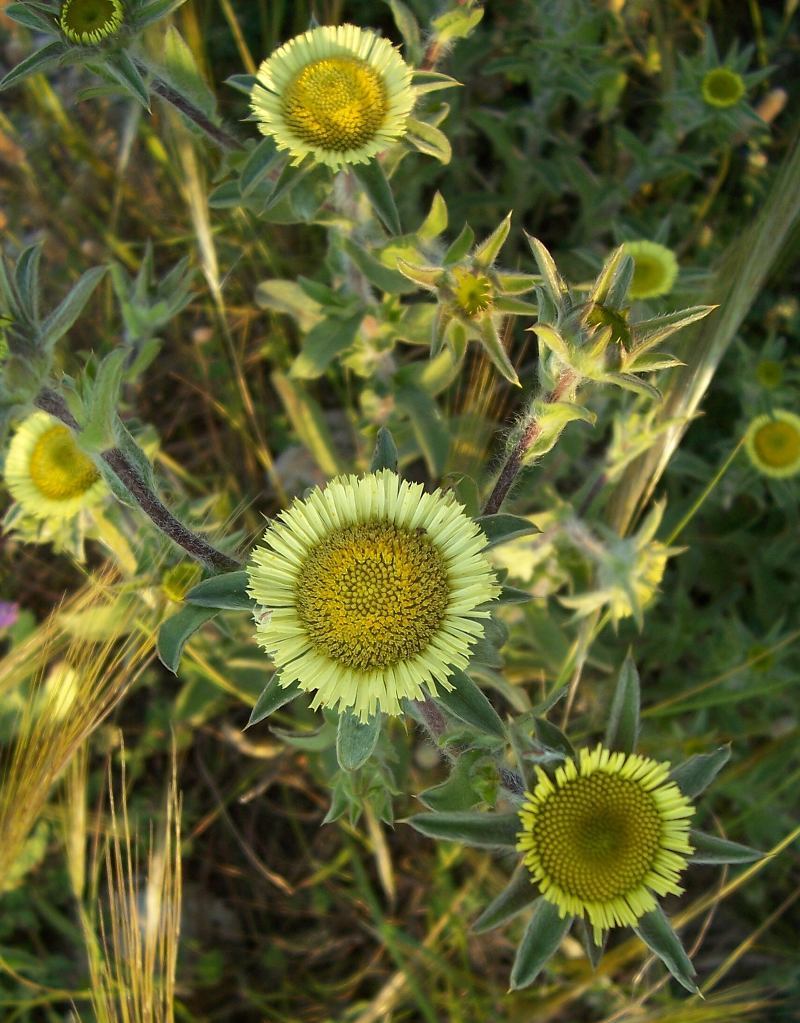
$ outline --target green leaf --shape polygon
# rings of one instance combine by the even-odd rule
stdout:
[[[406,413],[416,440],[425,458],[431,476],[440,477],[444,471],[450,445],[450,434],[435,401],[424,391],[419,388],[405,386],[398,389],[395,396],[397,406]]]
[[[291,379],[279,371],[275,371],[271,376],[272,383],[278,393],[297,436],[312,455],[320,469],[328,476],[338,475],[345,470],[334,444],[329,427],[321,408],[300,383]]]
[[[162,44],[164,67],[170,82],[192,104],[209,117],[213,117],[216,109],[216,98],[202,74],[191,49],[173,23],[168,27]]]
[[[547,748],[561,753],[566,757],[575,759],[576,755],[573,746],[563,731],[543,717],[535,717],[534,722],[535,732],[538,740]]]
[[[386,468],[397,473],[398,465],[398,451],[391,432],[385,427],[381,427],[378,431],[374,450],[369,471],[374,473]]]
[[[566,341],[556,329],[549,324],[541,323],[535,323],[529,330],[535,333],[541,344],[556,354],[561,361],[568,365],[572,357],[572,353]]]
[[[452,149],[446,135],[439,129],[425,122],[410,117],[407,122],[407,132],[405,138],[421,152],[437,159],[444,165],[449,164],[452,156]]]
[[[536,901],[539,896],[537,886],[533,883],[530,872],[526,866],[520,865],[514,873],[508,886],[493,900],[472,925],[472,930],[476,933],[483,933],[502,925]]]
[[[492,363],[499,371],[505,379],[516,386],[522,386],[514,367],[509,358],[499,334],[492,315],[485,315],[480,322],[481,345]]]
[[[85,272],[56,309],[45,319],[40,331],[40,342],[45,349],[52,350],[56,343],[73,325],[80,315],[100,280],[106,272],[107,267],[96,267]]]
[[[686,326],[708,316],[718,306],[710,305],[691,307],[642,321],[632,325],[631,328],[634,348],[642,351],[650,349]]]
[[[17,261],[15,269],[15,283],[20,302],[28,319],[34,324],[39,320],[39,267],[42,249],[41,242],[25,248],[21,253]]]
[[[343,770],[355,771],[366,763],[376,746],[382,725],[382,714],[378,712],[366,722],[360,721],[358,717],[349,711],[343,711],[339,717],[336,744],[337,761]]]
[[[251,74],[234,74],[225,79],[224,83],[239,92],[249,97],[257,81],[256,76]]]
[[[676,783],[684,795],[691,799],[697,798],[711,783],[730,758],[731,752],[730,745],[726,745],[709,754],[701,754],[695,755],[673,769],[670,776],[672,780]]]
[[[330,363],[339,355],[352,346],[364,316],[363,311],[346,319],[330,317],[321,321],[304,338],[301,351],[292,364],[289,375],[295,379],[315,379],[321,376]]]
[[[753,862],[763,857],[763,853],[753,848],[696,830],[692,829],[690,833],[690,842],[695,849],[690,859],[691,863],[708,864],[736,864]]]
[[[180,7],[187,0],[151,0],[151,2],[144,4],[135,15],[134,19],[136,27],[140,29],[145,27],[167,16]]]
[[[81,444],[88,451],[100,452],[115,446],[116,438],[115,427],[126,360],[128,356],[128,348],[120,347],[115,349],[101,360],[85,402],[85,412],[82,418]]]
[[[139,71],[125,50],[119,50],[105,57],[104,64],[107,71],[122,88],[126,92],[137,101],[149,112],[150,108],[150,98],[149,91]]]
[[[609,714],[605,739],[605,746],[609,749],[631,754],[635,750],[639,734],[640,692],[639,676],[630,651],[629,651],[619,673]]]
[[[476,783],[475,770],[477,762],[490,763],[483,750],[468,750],[457,757],[448,778],[440,784],[427,789],[419,794],[418,799],[431,810],[438,812],[467,811],[483,800]],[[497,776],[493,764],[490,770]]]
[[[315,168],[314,160],[308,157],[297,165],[290,163],[287,158],[280,173],[265,200],[262,213],[268,212],[289,195],[299,182]]]
[[[391,10],[396,25],[403,38],[409,63],[413,66],[419,64],[422,58],[422,45],[420,29],[417,20],[407,5],[400,0],[386,0]]]
[[[208,608],[187,606],[168,619],[161,625],[158,636],[157,649],[159,659],[171,672],[176,673],[179,665],[184,646],[194,633],[217,614],[217,610]]]
[[[408,276],[386,266],[375,258],[362,247],[346,237],[343,241],[343,247],[349,256],[371,284],[380,291],[392,294],[410,294],[417,290],[413,283],[410,283]]]
[[[243,570],[225,573],[203,580],[188,591],[185,597],[186,603],[199,606],[229,610],[252,610],[257,604],[247,593],[248,573]]]
[[[477,517],[476,521],[487,538],[487,549],[509,542],[522,536],[540,532],[539,528],[527,519],[522,517],[504,513]]]
[[[362,186],[373,208],[383,224],[391,234],[396,235],[401,233],[401,226],[398,213],[390,185],[381,165],[376,158],[365,164],[355,164],[352,169],[355,176]]]
[[[595,942],[593,929],[587,923],[584,919],[577,920],[577,933],[586,954],[594,970],[596,970],[602,957],[605,947],[608,932],[604,932],[600,945]]]
[[[31,8],[22,3],[12,3],[4,9],[6,17],[34,31],[54,34],[57,30],[57,23],[55,17]]]
[[[488,268],[495,262],[510,232],[512,215],[510,211],[494,232],[475,248],[473,259],[475,264],[483,268]]]
[[[494,813],[449,812],[447,813],[421,813],[407,819],[407,823],[426,836],[431,838],[462,843],[473,846],[490,848],[495,847],[506,847],[515,848],[520,827],[519,816],[515,813],[498,814]]]
[[[262,183],[273,166],[277,157],[277,151],[274,141],[271,137],[265,137],[253,149],[241,172],[239,183],[241,195],[246,198],[256,187]]]
[[[62,41],[54,41],[30,55],[18,64],[0,80],[0,92],[18,83],[28,76],[46,71],[53,67],[57,66],[67,51]]]
[[[276,672],[271,676],[256,702],[244,730],[260,722],[277,710],[300,695],[301,689],[296,681],[287,686],[282,686],[279,681],[279,674]]]
[[[463,38],[469,35],[482,19],[484,14],[484,9],[480,7],[469,9],[461,7],[446,12],[433,19],[431,23],[432,29],[435,33],[439,42],[444,43],[454,39]]]
[[[456,264],[462,261],[466,256],[470,250],[474,242],[475,235],[469,225],[465,224],[457,237],[449,247],[446,252],[443,258],[443,265],[448,266]]]
[[[505,738],[505,728],[502,721],[485,695],[470,677],[460,669],[454,669],[449,680],[456,687],[452,690],[440,690],[435,700],[457,719],[487,733],[501,738]]]
[[[417,232],[417,238],[421,241],[432,241],[441,235],[448,225],[448,212],[446,202],[438,190],[434,195],[429,212]]]
[[[412,83],[417,94],[419,95],[444,89],[460,86],[462,84],[450,76],[440,72],[416,69],[412,77]]]
[[[541,898],[537,903],[517,951],[511,974],[511,989],[516,990],[526,987],[533,982],[546,964],[558,949],[567,933],[572,922],[572,917],[559,918],[559,908]]]
[[[660,907],[658,907],[649,913],[642,916],[634,930],[639,937],[664,964],[679,983],[690,992],[696,993],[698,989],[694,979],[696,972],[683,947],[681,942]]]
[[[568,288],[558,271],[555,263],[546,247],[536,238],[525,233],[548,292],[557,309],[561,309],[568,294]]]
[[[530,592],[507,585],[503,585],[496,602],[500,604],[513,603],[524,603],[532,600],[533,596]]]
[[[614,310],[620,309],[625,303],[630,283],[632,279],[635,266],[633,258],[627,254],[624,246],[620,246],[609,255],[595,282],[589,301],[595,303],[606,306]]]

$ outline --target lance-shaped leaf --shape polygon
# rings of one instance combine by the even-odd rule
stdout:
[[[276,162],[277,158],[277,151],[274,141],[271,137],[265,137],[255,146],[242,170],[239,183],[242,197],[246,197],[264,181]]]
[[[510,541],[522,536],[540,532],[539,528],[527,519],[519,516],[503,513],[481,516],[475,520],[487,538],[487,549]]]
[[[494,277],[500,294],[509,295],[518,295],[527,293],[531,291],[535,288],[538,278],[534,275],[518,272],[499,271],[494,273]]]
[[[509,212],[497,228],[482,242],[475,249],[473,255],[474,264],[484,269],[490,267],[496,260],[510,232],[512,214]]]
[[[608,372],[603,374],[602,378],[604,382],[613,384],[623,389],[652,399],[655,401],[661,401],[662,395],[658,388],[646,381],[629,373]]]
[[[575,750],[568,738],[563,731],[543,717],[535,717],[534,726],[537,738],[542,745],[567,757],[575,759]]]
[[[441,282],[444,276],[444,270],[440,267],[436,267],[420,266],[408,263],[405,259],[399,258],[397,262],[397,269],[407,278],[422,287],[428,290],[435,291]]]
[[[545,323],[538,322],[528,329],[532,332],[534,332],[544,346],[554,352],[565,364],[569,365],[572,358],[572,354],[566,341],[554,327]]]
[[[22,3],[13,3],[4,8],[4,14],[10,19],[34,31],[52,34],[58,29],[55,18],[52,14],[37,10]]]
[[[246,571],[242,570],[217,575],[202,581],[187,592],[185,599],[187,603],[198,606],[229,610],[253,610],[257,604],[246,592],[248,576]]]
[[[415,92],[419,95],[426,93],[459,86],[462,84],[457,80],[447,75],[440,72],[424,70],[415,70],[413,74],[412,81]]]
[[[136,100],[149,112],[150,108],[150,98],[148,89],[138,69],[125,50],[120,50],[105,57],[103,66],[110,75],[127,94]]]
[[[0,92],[18,83],[28,76],[46,71],[58,65],[68,50],[61,41],[54,41],[30,55],[18,64],[0,80]]]
[[[593,969],[596,969],[602,957],[605,948],[608,932],[604,932],[600,944],[596,943],[593,930],[583,919],[578,919],[576,928],[578,937],[591,964]]]
[[[429,242],[440,236],[447,227],[448,223],[448,212],[446,202],[438,190],[434,195],[430,209],[425,219],[416,232],[418,240]]]
[[[134,17],[135,23],[137,28],[141,29],[167,16],[180,7],[187,0],[151,0],[151,2],[147,3],[140,7]]]
[[[635,750],[639,732],[640,704],[640,690],[639,675],[630,650],[619,672],[610,710],[605,739],[606,748],[630,754]]]
[[[690,832],[690,843],[694,848],[694,852],[691,856],[691,863],[708,864],[737,864],[753,862],[763,857],[763,853],[753,848],[693,829]]]
[[[526,233],[526,236],[546,288],[557,309],[561,309],[568,294],[568,288],[558,271],[555,262],[547,249],[540,240]]]
[[[520,865],[515,871],[508,886],[491,902],[472,925],[472,930],[476,933],[483,933],[502,925],[535,902],[539,897],[538,887],[532,882],[531,873],[526,866]]]
[[[301,350],[291,366],[290,377],[296,379],[307,380],[319,378],[331,362],[340,354],[352,347],[363,319],[363,310],[346,319],[331,316],[323,320],[311,329],[303,341]]]
[[[267,196],[261,213],[266,213],[276,206],[279,202],[286,198],[302,179],[306,177],[316,167],[312,158],[308,157],[298,165],[294,165],[287,160]]]
[[[505,728],[499,716],[485,695],[470,677],[459,669],[454,669],[449,679],[455,688],[451,690],[441,690],[436,697],[437,702],[457,719],[482,731],[500,738],[505,738]]]
[[[447,250],[443,258],[443,265],[448,266],[453,265],[462,261],[470,250],[474,242],[475,235],[470,226],[466,223],[457,237]]]
[[[274,673],[257,699],[245,728],[246,729],[260,722],[277,710],[297,697],[301,691],[297,682],[293,682],[287,686],[281,686],[278,673]]]
[[[184,647],[193,634],[217,614],[217,609],[187,606],[163,622],[159,630],[157,645],[158,657],[171,672],[176,673],[178,668]]]
[[[348,771],[358,770],[368,760],[375,748],[380,732],[382,721],[382,713],[377,713],[365,722],[346,709],[339,715],[336,743],[337,760],[341,768]]]
[[[690,992],[695,993],[698,989],[694,979],[696,972],[679,939],[660,907],[655,909],[640,918],[634,930],[639,937],[664,964],[679,983]]]
[[[431,838],[462,843],[468,845],[487,848],[498,847],[515,848],[520,827],[519,816],[515,813],[498,814],[492,813],[450,812],[446,813],[421,813],[408,818],[407,822],[419,832]]]
[[[522,386],[517,374],[506,352],[493,319],[491,315],[485,315],[480,322],[480,333],[482,346],[492,363],[509,382],[517,386]]]
[[[353,165],[352,169],[355,176],[363,187],[369,201],[381,221],[390,233],[394,235],[400,234],[402,229],[397,209],[390,185],[381,164],[376,158],[366,163]]]
[[[633,350],[637,352],[644,352],[654,347],[673,334],[690,324],[704,318],[718,306],[712,305],[703,305],[680,310],[636,323],[631,325],[631,330],[633,342]]]
[[[526,987],[532,983],[561,944],[572,922],[572,916],[560,917],[558,908],[542,898],[537,903],[517,951],[511,974],[511,989],[516,990]]]
[[[624,246],[619,246],[608,258],[596,280],[590,296],[590,302],[606,306],[614,310],[621,308],[625,302],[635,267],[635,263],[632,257],[626,253]]]
[[[42,248],[41,242],[25,248],[18,258],[15,269],[15,283],[19,301],[28,320],[34,325],[39,319],[39,270]]]
[[[383,469],[388,469],[397,473],[398,465],[398,451],[391,432],[385,427],[381,427],[378,431],[375,447],[370,465],[370,472],[377,472]]]
[[[40,342],[45,349],[51,349],[70,329],[82,312],[100,280],[106,272],[107,267],[96,267],[85,272],[56,309],[46,318],[40,329]]]
[[[500,594],[495,602],[500,604],[515,603],[522,603],[531,601],[533,598],[532,594],[528,591],[507,585],[502,585]]]
[[[700,795],[711,783],[730,758],[731,752],[730,746],[726,745],[709,754],[701,754],[695,755],[673,769],[670,777],[688,798],[693,799]]]
[[[407,120],[407,132],[405,138],[421,152],[436,158],[444,165],[449,164],[452,156],[452,149],[446,135],[439,129],[432,125],[411,117]]]

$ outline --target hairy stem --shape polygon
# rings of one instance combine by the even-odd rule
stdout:
[[[232,133],[217,125],[201,110],[188,99],[160,77],[154,74],[144,65],[137,61],[137,66],[139,70],[152,75],[150,86],[153,92],[187,117],[221,148],[228,151],[234,151],[242,147],[241,141]]]
[[[486,503],[483,514],[497,514],[523,465],[525,454],[541,433],[541,427],[538,421],[530,415],[523,422],[517,433],[516,439],[502,467],[494,487]],[[564,370],[552,391],[545,396],[544,401],[548,403],[559,402],[575,382],[575,374],[570,370]]]
[[[191,531],[173,515],[147,485],[121,449],[112,448],[102,453],[101,457],[122,483],[143,511],[159,529],[190,556],[215,572],[225,572],[240,569],[240,563],[218,550],[201,537]],[[58,419],[75,432],[80,432],[80,426],[59,394],[51,389],[43,389],[35,400],[34,405]]]

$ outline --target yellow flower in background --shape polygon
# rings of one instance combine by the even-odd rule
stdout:
[[[745,447],[752,463],[758,471],[766,475],[777,478],[789,477],[800,473],[800,416],[785,410],[775,410],[770,414],[761,415],[751,422],[745,436]]]
[[[669,293],[673,287],[678,271],[678,264],[674,253],[664,245],[647,240],[624,242],[625,251],[634,259],[634,272],[629,291],[632,299],[657,297]]]
[[[3,473],[8,490],[26,513],[40,519],[67,519],[99,500],[106,492],[105,485],[94,463],[78,446],[71,431],[44,412],[35,412],[20,425],[10,443]]]
[[[61,8],[59,22],[64,35],[74,43],[86,45],[97,44],[116,33],[122,25],[124,18],[124,11],[120,0],[65,0]]]
[[[708,71],[703,78],[701,86],[702,95],[705,102],[712,106],[723,109],[733,106],[739,102],[745,94],[746,89],[743,77],[728,67],[717,67]]]
[[[581,749],[578,761],[570,759],[556,770],[554,781],[537,765],[537,783],[519,811],[521,826],[517,847],[544,899],[557,907],[562,918],[568,915],[585,916],[593,929],[595,942],[600,945],[603,931],[615,926],[632,925],[657,906],[654,895],[680,894],[679,878],[693,849],[689,843],[689,819],[695,810],[676,784],[668,780],[669,765],[635,754],[613,753],[599,745],[593,750]]]
[[[279,149],[288,149],[295,165],[311,153],[317,162],[338,170],[345,164],[366,163],[405,134],[407,120],[416,98],[411,83],[412,70],[389,41],[368,30],[347,24],[315,28],[287,42],[261,64],[251,96],[251,107],[258,120],[260,132],[274,138]]]
[[[452,687],[447,680],[453,668],[466,668],[473,643],[484,634],[481,619],[490,615],[483,605],[500,594],[491,567],[483,552],[486,536],[450,494],[424,492],[422,485],[405,482],[394,472],[384,470],[363,476],[340,477],[295,503],[268,527],[248,566],[249,592],[259,606],[256,616],[258,642],[272,655],[282,686],[297,682],[303,690],[316,693],[311,705],[350,709],[364,721],[379,711],[400,714],[400,699],[418,699]]]

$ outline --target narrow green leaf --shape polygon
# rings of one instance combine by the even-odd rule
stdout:
[[[327,421],[319,404],[310,396],[302,385],[276,370],[271,376],[272,383],[279,395],[296,434],[312,455],[322,471],[328,476],[337,475],[344,471],[344,466],[336,449]]]
[[[480,322],[480,331],[482,347],[492,363],[499,371],[505,379],[516,386],[522,386],[514,367],[509,358],[499,334],[492,315],[485,315]]]
[[[694,848],[694,852],[691,856],[691,863],[708,864],[735,864],[752,862],[763,857],[763,853],[753,848],[696,830],[692,829],[690,833],[690,843]]]
[[[558,271],[555,262],[547,249],[540,240],[526,233],[527,239],[550,296],[557,309],[561,307],[564,299],[568,293],[568,288]]]
[[[510,232],[512,214],[509,212],[494,232],[476,247],[473,256],[475,264],[483,268],[488,268],[495,262]]]
[[[441,194],[438,190],[434,195],[429,212],[417,232],[418,239],[422,241],[432,241],[441,235],[448,225],[448,212],[446,203]]]
[[[398,213],[390,185],[381,165],[376,158],[365,164],[355,164],[352,169],[355,176],[362,186],[373,208],[383,224],[391,234],[396,235],[400,234],[402,230]]]
[[[590,302],[608,306],[612,309],[619,309],[624,305],[630,283],[632,279],[635,263],[632,257],[627,254],[624,246],[619,246],[609,256],[596,280],[590,296]]]
[[[731,752],[730,745],[726,745],[709,754],[701,754],[695,755],[673,769],[670,777],[688,798],[693,799],[702,793],[711,783],[730,758]]]
[[[126,51],[124,49],[108,55],[104,61],[105,68],[114,79],[131,97],[135,99],[149,112],[150,108],[150,97],[148,88],[139,71]]]
[[[502,721],[483,692],[467,674],[459,669],[454,669],[449,680],[456,687],[452,690],[440,690],[436,698],[437,703],[443,706],[447,712],[459,720],[475,727],[482,731],[500,738],[505,738],[505,728]]]
[[[210,118],[214,116],[216,109],[216,96],[208,84],[196,60],[193,52],[174,24],[170,24],[163,38],[162,45],[162,57],[169,81],[191,104],[197,107]]]
[[[412,83],[417,94],[419,95],[444,89],[460,86],[462,84],[450,76],[440,72],[423,70],[414,70],[412,78]]]
[[[354,316],[344,319],[330,317],[317,324],[304,338],[301,351],[292,364],[289,375],[293,378],[306,380],[319,378],[336,357],[352,347],[364,315],[361,311]]]
[[[567,757],[575,759],[576,755],[574,748],[568,738],[563,731],[543,717],[535,717],[534,722],[535,732],[538,740],[547,748],[561,753]]]
[[[371,461],[369,471],[374,473],[386,468],[397,473],[398,465],[398,451],[391,432],[385,427],[381,427],[378,431],[375,447]]]
[[[277,710],[297,697],[301,691],[298,682],[293,682],[287,686],[281,686],[278,673],[273,673],[257,700],[244,730],[260,722]]]
[[[386,0],[390,7],[396,25],[403,38],[409,62],[412,66],[420,64],[422,56],[422,44],[420,28],[414,15],[406,4],[399,0]]]
[[[188,591],[185,597],[186,603],[198,606],[229,610],[252,610],[257,604],[247,593],[248,573],[243,570],[217,575],[202,581]]]
[[[62,41],[53,41],[29,56],[19,63],[0,80],[0,92],[18,83],[28,76],[46,71],[53,67],[57,66],[67,51]]]
[[[417,290],[414,284],[410,282],[408,276],[385,265],[375,258],[362,247],[346,237],[343,241],[343,247],[349,256],[371,284],[380,291],[392,294],[410,294]]]
[[[234,74],[225,79],[224,83],[239,92],[249,97],[257,81],[256,76],[251,74]]]
[[[448,266],[461,262],[466,256],[470,250],[474,242],[475,235],[469,225],[465,224],[457,237],[449,247],[446,252],[443,258],[443,265]]]
[[[38,286],[39,270],[42,248],[41,242],[25,248],[21,253],[17,261],[15,269],[15,280],[17,292],[25,313],[29,320],[35,324],[39,318],[39,290]]]
[[[681,942],[660,907],[640,918],[634,930],[639,937],[664,964],[679,983],[690,992],[696,993],[698,989],[694,979],[696,972],[683,947]]]
[[[176,673],[179,665],[184,646],[194,633],[217,614],[217,609],[187,606],[168,619],[161,625],[158,636],[157,649],[159,659],[171,672]]]
[[[51,350],[57,342],[73,325],[82,312],[100,280],[106,272],[107,267],[96,267],[85,272],[60,304],[46,319],[42,325],[40,333],[41,344],[47,349]]]
[[[343,711],[339,717],[336,744],[337,759],[341,768],[348,771],[354,771],[365,764],[374,750],[381,730],[382,714],[378,712],[366,722],[360,721],[358,717],[349,711]]]
[[[443,474],[450,446],[450,434],[436,402],[423,389],[407,386],[398,389],[395,395],[396,405],[406,413],[417,443],[425,458],[427,466],[432,476],[439,477]]]
[[[517,951],[511,974],[511,989],[516,990],[526,987],[533,982],[546,964],[558,949],[567,933],[572,922],[572,917],[559,918],[559,908],[541,898],[537,903]]]
[[[520,603],[527,602],[533,599],[532,594],[525,590],[506,585],[503,585],[496,602],[500,604],[513,603]]]
[[[239,182],[241,195],[246,198],[256,187],[262,183],[273,166],[277,156],[277,151],[274,141],[271,137],[265,137],[255,146],[242,170]]]
[[[600,945],[595,942],[593,930],[584,919],[577,920],[577,933],[586,954],[594,970],[596,970],[602,957],[605,947],[608,932],[604,932]]]
[[[636,749],[639,731],[640,701],[640,685],[638,672],[630,651],[629,651],[619,673],[610,710],[605,739],[605,745],[608,749],[631,753]]]
[[[57,22],[53,16],[33,9],[21,3],[12,3],[4,9],[6,17],[34,31],[54,34],[57,30]]]
[[[520,865],[513,874],[509,884],[486,908],[472,925],[472,930],[476,933],[483,933],[502,925],[533,903],[538,899],[538,888],[532,881],[531,873],[526,866]]]
[[[316,167],[312,158],[307,158],[298,165],[294,165],[286,159],[284,165],[265,201],[262,213],[266,213],[273,208],[282,200],[287,197],[296,185]]]
[[[407,130],[406,139],[421,152],[437,159],[444,165],[449,164],[452,156],[452,151],[450,143],[446,135],[439,129],[432,125],[414,118],[409,118],[407,122]]]
[[[527,519],[522,517],[504,513],[492,514],[494,515],[480,516],[475,520],[487,538],[487,549],[509,542],[522,536],[540,532],[539,528]]]
[[[419,832],[431,838],[462,843],[473,846],[489,848],[498,847],[506,847],[515,848],[520,827],[519,816],[515,813],[498,814],[493,813],[459,812],[447,813],[421,813],[408,818],[407,822]]]
[[[137,28],[141,29],[167,16],[180,7],[187,0],[151,0],[151,3],[145,3],[134,16],[134,20]]]

